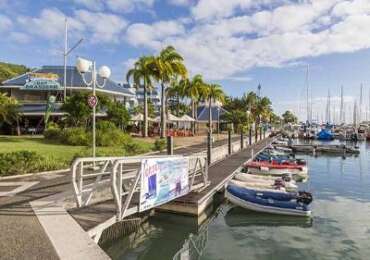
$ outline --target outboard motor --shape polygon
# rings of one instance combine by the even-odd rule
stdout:
[[[303,159],[296,159],[296,163],[299,165],[306,165],[306,161]]]
[[[300,191],[299,193],[298,191],[297,202],[299,202],[307,205],[311,203],[313,200],[312,194],[310,192]]]
[[[289,174],[283,174],[281,178],[284,182],[290,182],[292,179],[291,175]]]

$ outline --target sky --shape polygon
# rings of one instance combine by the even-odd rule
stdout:
[[[74,65],[77,55],[96,60],[97,65],[108,65],[112,70],[112,79],[124,82],[126,72],[137,58],[143,55],[154,55],[168,45],[172,45],[182,54],[191,75],[202,74],[207,81],[221,84],[228,95],[240,96],[247,91],[256,91],[258,84],[262,85],[261,93],[271,98],[275,110],[279,113],[292,109],[302,120],[305,116],[306,83],[308,83],[312,98],[314,116],[323,118],[329,90],[332,98],[333,114],[339,109],[340,86],[344,87],[345,105],[348,110],[353,108],[355,100],[359,103],[360,86],[363,85],[363,110],[370,117],[370,0],[41,0],[0,0],[0,61],[22,64],[31,67],[38,67],[44,65],[63,65],[64,17],[68,18],[70,47],[81,38],[85,39],[81,45],[70,54],[68,61],[68,65]],[[306,79],[309,64],[308,81]]]

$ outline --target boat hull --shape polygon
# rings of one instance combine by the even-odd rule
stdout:
[[[255,203],[244,200],[232,194],[227,190],[226,189],[225,196],[231,203],[232,203],[236,205],[253,211],[266,213],[282,215],[297,216],[307,217],[311,216],[311,211],[306,211],[290,209],[284,209],[276,207],[260,205]]]

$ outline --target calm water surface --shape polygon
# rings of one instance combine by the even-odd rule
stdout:
[[[150,260],[181,259],[329,259],[370,259],[370,143],[360,143],[361,154],[357,157],[349,157],[345,159],[331,156],[321,156],[317,158],[303,155],[299,157],[307,159],[310,171],[310,180],[301,187],[312,192],[314,196],[312,207],[313,215],[312,219],[306,219],[259,214],[239,208],[227,203],[223,204],[212,217],[199,229],[195,228],[191,219],[179,216],[161,214],[154,217],[137,232],[103,247],[113,259],[146,259]]]

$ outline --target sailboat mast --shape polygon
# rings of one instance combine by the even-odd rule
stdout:
[[[362,122],[363,105],[363,84],[361,84],[360,89],[360,96],[359,111],[359,122]]]
[[[345,119],[344,121],[344,110],[343,95],[343,84],[341,87],[341,92],[340,107],[340,123],[344,123]]]
[[[309,99],[309,86],[308,82],[309,72],[309,64],[307,64],[306,75],[306,108],[307,118],[307,122],[310,122],[310,116]]]

